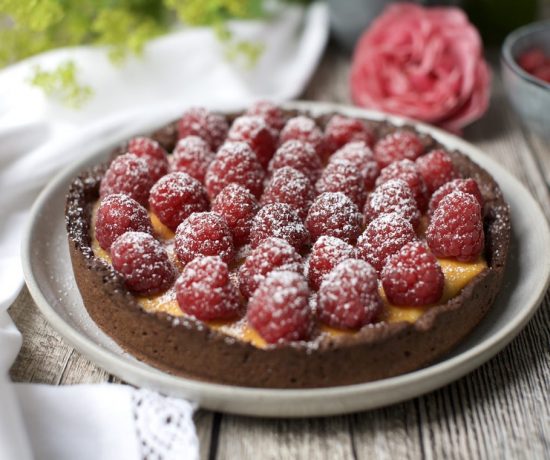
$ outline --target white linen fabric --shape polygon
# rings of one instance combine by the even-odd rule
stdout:
[[[192,421],[193,403],[122,385],[109,384],[56,387],[34,384],[14,384],[9,381],[8,372],[21,346],[21,337],[6,311],[17,295],[23,282],[19,258],[20,237],[32,202],[46,182],[78,154],[78,149],[68,147],[88,142],[99,136],[108,136],[135,128],[155,116],[161,123],[175,117],[187,107],[197,105],[221,109],[237,109],[261,98],[277,101],[294,98],[301,94],[323,51],[328,33],[328,14],[324,4],[318,3],[304,9],[300,7],[279,8],[265,21],[235,22],[231,26],[239,37],[264,43],[265,48],[256,66],[247,70],[238,67],[224,58],[223,47],[208,28],[179,30],[150,42],[141,58],[130,57],[121,67],[114,67],[109,61],[104,50],[86,47],[62,49],[38,55],[0,71],[0,458],[24,460],[32,458],[47,459],[192,459],[198,457],[198,444]],[[49,100],[39,91],[26,83],[35,65],[50,69],[68,59],[74,60],[79,70],[79,79],[93,88],[93,98],[82,109],[72,110]]]

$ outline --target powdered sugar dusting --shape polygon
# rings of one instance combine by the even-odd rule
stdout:
[[[294,209],[287,204],[279,203],[273,203],[263,207],[254,218],[250,235],[250,240],[253,247],[257,247],[261,242],[267,238],[272,237],[282,238],[294,247],[299,250],[309,241],[309,235],[302,221]]]
[[[416,229],[420,220],[420,215],[414,195],[407,183],[400,179],[391,179],[376,188],[368,197],[365,207],[365,218],[368,223],[381,215],[395,212],[409,221]]]
[[[209,144],[201,138],[197,136],[189,136],[179,140],[175,148],[171,157],[171,170],[185,172],[202,183],[204,182],[205,175],[209,165],[214,161],[215,157],[214,153],[210,149]]]
[[[318,295],[318,308],[321,321],[332,326],[347,329],[357,329],[376,320],[382,311],[383,304],[378,291],[378,285],[376,272],[372,266],[365,261],[351,258],[342,261],[322,280]]]
[[[262,241],[248,256],[239,270],[239,284],[241,292],[246,298],[250,297],[264,278],[270,273],[275,270],[283,270],[301,273],[303,268],[301,256],[296,251],[288,242],[283,239],[274,237],[270,237]]]
[[[343,240],[349,243],[354,243],[361,232],[362,218],[357,207],[347,196],[340,192],[334,193],[327,192],[318,196],[310,208],[306,221],[306,225],[309,231],[313,241],[324,235],[332,236]]]
[[[303,276],[295,272],[287,271],[276,271],[271,273],[261,284],[250,299],[247,316],[249,322],[268,343],[282,343],[307,339],[311,333],[313,322],[313,314],[308,302],[309,290]]]
[[[248,189],[256,198],[260,198],[263,188],[263,182],[265,175],[264,171],[257,159],[255,154],[247,144],[242,142],[232,142],[224,144],[217,154],[215,159],[210,165],[206,174],[205,180],[208,193],[212,199],[230,183],[235,183]]]
[[[290,140],[283,143],[278,149],[269,164],[269,171],[272,172],[280,168],[287,166],[294,168],[306,176],[314,184],[321,174],[322,165],[321,160],[312,145],[298,140]]]
[[[317,193],[332,192],[341,192],[348,196],[360,209],[363,206],[366,198],[366,193],[364,179],[356,165],[349,161],[336,159],[329,162],[316,184]]]
[[[315,290],[318,290],[323,279],[338,263],[346,259],[356,257],[356,252],[354,247],[340,239],[332,236],[324,235],[319,238],[313,246],[307,262],[307,276],[310,287]]]
[[[212,212],[201,212],[192,214],[178,226],[176,231],[175,242],[176,253],[179,261],[182,265],[186,265],[196,257],[201,256],[219,256],[224,262],[228,264],[233,260],[234,254],[234,248],[231,233],[224,218],[219,214]]]
[[[316,196],[315,191],[311,183],[307,177],[295,169],[290,167],[283,167],[275,171],[263,193],[261,200],[262,205],[273,203],[282,203],[287,204],[293,208],[297,212],[301,219],[305,219],[310,206]]]

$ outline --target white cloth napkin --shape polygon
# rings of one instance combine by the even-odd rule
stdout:
[[[268,20],[235,23],[231,25],[239,36],[266,45],[257,65],[247,71],[224,59],[223,48],[209,29],[184,29],[159,38],[148,44],[142,58],[129,58],[122,67],[113,67],[102,50],[85,47],[55,50],[26,60],[0,72],[0,459],[75,459],[198,458],[198,444],[192,421],[193,403],[126,386],[109,384],[56,387],[33,384],[11,384],[8,371],[20,348],[21,337],[6,312],[22,286],[19,251],[21,229],[25,225],[29,207],[39,191],[64,165],[77,158],[78,149],[67,149],[70,145],[119,132],[128,131],[154,116],[160,123],[176,116],[188,106],[199,105],[221,109],[241,107],[256,99],[286,100],[299,95],[313,72],[324,48],[328,32],[328,14],[324,4],[314,4],[307,8],[291,7],[276,9]],[[75,111],[48,100],[40,91],[26,84],[35,63],[48,70],[67,59],[73,60],[78,67],[80,80],[93,88],[94,96],[86,106]]]

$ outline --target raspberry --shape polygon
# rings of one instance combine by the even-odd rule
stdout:
[[[245,143],[239,142],[237,143],[227,143],[222,146],[218,152],[215,159],[210,165],[206,174],[205,181],[208,193],[212,200],[226,186],[231,183],[235,183],[249,190],[256,198],[260,197],[263,189],[264,171],[250,147]]]
[[[458,191],[453,191],[442,199],[434,212],[426,233],[426,239],[430,248],[437,257],[454,257],[458,260],[468,262],[476,260],[482,252],[484,245],[484,238],[483,223],[480,205],[474,196]]]
[[[425,181],[428,191],[430,195],[442,185],[452,180],[456,177],[456,174],[453,163],[448,153],[441,149],[437,149],[432,151],[429,153],[420,157],[416,161],[417,169]]]
[[[414,195],[407,183],[400,179],[392,179],[378,186],[369,196],[364,209],[365,221],[368,223],[381,215],[395,212],[410,222],[415,229],[419,225],[420,219],[420,215]]]
[[[325,128],[325,136],[328,150],[332,153],[351,142],[363,142],[370,147],[374,142],[374,132],[364,121],[353,118],[349,118],[336,113],[328,122]]]
[[[434,192],[429,203],[429,213],[432,214],[438,206],[441,200],[446,196],[453,191],[459,191],[473,195],[483,209],[483,198],[477,183],[474,179],[470,178],[466,179],[455,179],[443,185]]]
[[[172,230],[175,230],[181,222],[194,212],[206,211],[208,208],[208,199],[204,188],[200,182],[183,172],[173,172],[161,178],[153,187],[149,198],[150,208],[157,216],[161,222]]]
[[[519,66],[529,73],[531,73],[537,69],[545,64],[546,60],[546,56],[543,50],[535,48],[523,53],[519,56],[518,62]]]
[[[274,153],[275,149],[275,139],[270,129],[262,118],[254,116],[241,116],[234,121],[229,131],[227,139],[230,142],[244,142],[248,144],[254,152],[262,167],[266,168]]]
[[[364,180],[358,168],[348,161],[342,160],[338,160],[329,162],[316,184],[316,188],[319,194],[327,192],[333,192],[331,193],[342,192],[347,196],[360,208],[363,206],[366,198],[366,192],[364,186]]]
[[[280,143],[281,145],[287,141],[292,140],[297,140],[308,143],[314,147],[315,151],[320,158],[325,157],[325,141],[324,136],[321,130],[311,118],[304,116],[298,116],[288,120],[280,134]]]
[[[145,137],[137,137],[132,139],[128,142],[127,149],[128,152],[144,159],[148,162],[151,173],[156,181],[166,174],[168,173],[168,160],[164,148],[155,140]]]
[[[122,275],[128,288],[134,292],[143,295],[149,295],[164,291],[169,288],[175,278],[175,271],[163,246],[152,236],[148,233],[140,232],[126,232],[115,240],[111,247],[111,255],[113,268]]]
[[[277,271],[271,273],[267,278],[263,280],[250,299],[247,314],[247,318],[252,327],[269,343],[282,343],[309,339],[313,326],[313,314],[308,302],[309,291],[304,277],[298,273],[286,271]]]
[[[423,144],[416,134],[410,131],[402,130],[389,134],[381,139],[375,144],[374,151],[375,158],[382,169],[395,161],[406,159],[414,160],[422,154],[424,150]]]
[[[122,193],[132,198],[139,203],[145,206],[147,203],[151,187],[155,184],[155,180],[151,173],[150,167],[145,159],[140,158],[133,154],[128,153],[118,157],[113,160],[101,181],[100,188],[100,196],[103,197],[110,194],[117,193]]]
[[[274,136],[278,136],[285,123],[285,119],[283,111],[276,105],[268,101],[258,101],[248,108],[246,114],[248,115],[261,117],[272,131]]]
[[[215,156],[211,151],[208,143],[201,138],[196,136],[189,136],[179,140],[173,152],[171,166],[172,171],[180,171],[188,174],[200,182],[204,184],[205,175],[209,165],[214,161]]]
[[[373,267],[365,261],[356,259],[348,259],[339,263],[324,279],[321,284],[318,295],[318,308],[320,320],[325,324],[342,329],[358,329],[377,320],[383,308],[383,303],[378,291],[377,274]]]
[[[308,242],[309,236],[307,231],[302,221],[294,209],[287,204],[279,203],[274,203],[263,206],[253,220],[250,236],[250,240],[252,247],[256,247],[265,239],[271,237],[275,237],[283,239],[299,251]]]
[[[355,257],[355,249],[349,244],[338,238],[324,235],[320,237],[313,246],[308,260],[307,275],[309,285],[313,290],[318,290],[324,277],[339,263],[344,260]]]
[[[427,305],[439,301],[442,295],[444,286],[444,276],[438,261],[423,242],[413,241],[403,246],[400,250],[388,259],[382,271],[381,279],[385,294],[390,302],[395,305],[414,306]]]
[[[361,232],[362,221],[362,217],[354,203],[345,195],[339,192],[335,193],[328,192],[319,195],[311,206],[306,219],[306,226],[310,234],[312,241],[316,241],[320,237],[324,235],[331,236],[339,238],[348,243],[353,244]]]
[[[290,167],[283,167],[275,171],[262,196],[261,202],[263,205],[273,203],[284,203],[290,205],[298,214],[301,219],[305,219],[307,215],[308,210],[316,196],[314,188],[308,178],[298,171]]]
[[[120,194],[111,194],[102,199],[98,210],[95,225],[95,232],[96,238],[103,249],[109,250],[113,242],[121,235],[129,231],[135,231],[149,233],[153,232],[151,224],[147,210],[136,201],[126,195]]]
[[[359,257],[367,261],[380,273],[388,257],[397,252],[403,246],[407,243],[416,239],[416,235],[411,223],[400,215],[395,213],[384,214],[371,221],[363,233],[359,238],[356,246]]]
[[[184,138],[188,136],[197,136],[205,140],[209,145],[212,151],[216,151],[223,143],[227,134],[228,128],[227,122],[223,116],[210,112],[204,108],[191,108],[184,113],[177,124],[179,138]]]
[[[375,185],[379,185],[392,179],[401,179],[406,182],[413,193],[415,197],[418,207],[421,212],[427,208],[429,197],[427,188],[423,178],[419,172],[415,163],[409,160],[401,160],[391,164],[382,169]]]
[[[229,264],[233,260],[234,254],[234,246],[230,230],[224,218],[218,214],[213,212],[200,212],[192,214],[177,227],[175,239],[175,249],[178,260],[184,266],[198,256],[219,256],[225,263]]]
[[[276,270],[282,270],[302,273],[302,258],[290,244],[284,240],[279,238],[267,238],[260,243],[249,255],[239,270],[239,287],[243,296],[247,298],[252,295],[260,283],[270,273]]]
[[[363,177],[364,181],[364,186],[366,190],[371,190],[374,188],[376,180],[380,172],[380,170],[371,150],[364,142],[350,142],[333,154],[330,159],[330,162],[345,160],[353,164],[359,171]]]
[[[199,257],[190,262],[183,270],[176,283],[176,297],[181,310],[185,313],[203,321],[224,320],[235,318],[240,313],[240,305],[238,292],[230,279],[228,265],[216,256]]]
[[[321,161],[315,150],[310,144],[295,140],[290,140],[281,145],[276,152],[269,165],[269,171],[273,172],[283,167],[288,166],[293,168],[302,173],[314,184],[320,176],[322,167]]]
[[[260,209],[258,202],[249,190],[237,184],[229,184],[218,194],[212,203],[212,211],[217,213],[224,217],[232,234],[234,243],[237,247],[249,243],[249,236],[253,218]]]

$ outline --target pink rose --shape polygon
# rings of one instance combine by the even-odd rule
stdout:
[[[398,3],[388,7],[363,35],[356,46],[351,69],[351,92],[353,100],[357,105],[402,115],[438,125],[452,131],[458,131],[464,126],[479,118],[487,110],[490,91],[490,72],[482,54],[482,44],[478,32],[459,8],[425,8],[412,4]]]

